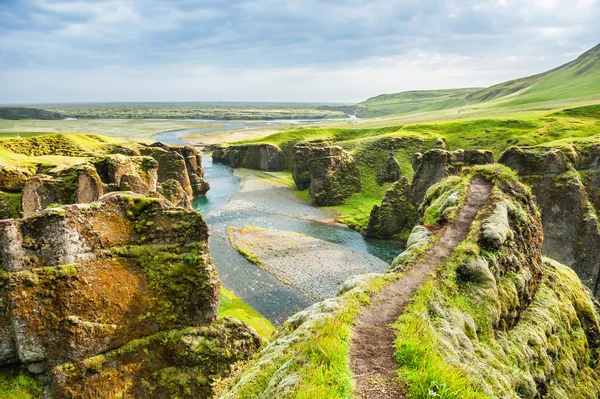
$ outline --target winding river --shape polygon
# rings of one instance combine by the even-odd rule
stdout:
[[[212,186],[206,197],[195,199],[193,203],[194,208],[203,214],[211,230],[210,243],[211,253],[223,285],[232,290],[243,300],[275,324],[280,324],[288,317],[313,303],[296,289],[281,282],[248,261],[231,247],[227,233],[227,226],[242,227],[252,225],[267,228],[275,228],[292,231],[339,244],[355,249],[367,252],[390,263],[403,249],[398,242],[365,238],[359,233],[344,226],[325,224],[283,215],[287,206],[299,206],[295,200],[283,198],[278,202],[282,212],[266,212],[259,210],[245,210],[228,209],[227,204],[239,195],[240,181],[230,166],[213,163],[211,157],[203,155],[203,165],[206,178]],[[192,132],[188,130],[173,132],[168,132],[155,136],[155,140],[170,144],[186,144],[179,137]],[[286,204],[289,200],[295,202]]]

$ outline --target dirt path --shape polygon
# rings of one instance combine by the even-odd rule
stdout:
[[[405,306],[428,277],[466,236],[479,210],[490,200],[492,183],[477,175],[472,179],[466,204],[460,211],[455,223],[447,227],[438,242],[424,254],[421,261],[417,262],[401,279],[396,281],[373,298],[369,307],[363,309],[354,330],[350,344],[350,366],[355,379],[355,393],[358,398],[367,399],[380,399],[403,398],[403,390],[398,381],[396,361],[393,359],[395,332],[390,326],[402,313]]]

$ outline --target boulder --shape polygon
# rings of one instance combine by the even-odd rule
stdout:
[[[4,165],[0,165],[0,191],[11,192],[20,192],[23,188],[27,179],[33,175],[29,170],[23,168],[19,168],[14,166]]]
[[[410,200],[410,186],[407,177],[403,176],[386,191],[384,198],[380,206],[376,205],[372,209],[367,227],[364,234],[368,236],[374,236],[382,238],[388,238],[408,230],[412,228],[417,222],[417,214],[415,209]]]
[[[359,192],[361,187],[360,178],[360,171],[357,164],[352,155],[339,146],[335,146],[322,142],[302,143],[294,146],[293,154],[293,176],[298,189],[306,188],[308,176],[310,176],[309,193],[316,204],[322,206],[337,205],[341,204],[354,193]]]
[[[95,356],[57,366],[51,372],[51,379],[56,399],[125,397],[167,399],[174,398],[213,398],[213,384],[216,378],[229,376],[231,367],[235,362],[247,360],[262,347],[262,341],[255,331],[235,319],[224,319],[210,325],[163,332],[129,343],[121,348]]]
[[[213,162],[221,163],[229,165],[235,168],[245,168],[268,171],[283,171],[286,167],[286,158],[284,153],[277,145],[269,144],[245,144],[241,145],[233,145],[215,146],[212,154]]]
[[[154,158],[147,156],[128,156],[117,154],[99,158],[94,161],[94,165],[101,180],[104,184],[105,191],[112,191],[116,188],[120,191],[132,191],[141,194],[145,194],[156,191],[157,187],[159,165]]]

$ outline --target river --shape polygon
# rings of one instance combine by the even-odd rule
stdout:
[[[281,215],[287,207],[297,206],[297,200],[293,203],[287,204],[291,199],[282,198],[278,203],[283,212],[266,212],[258,210],[230,210],[225,206],[233,199],[240,196],[240,181],[230,166],[219,164],[213,164],[211,157],[203,155],[203,164],[205,176],[211,187],[206,197],[194,199],[193,207],[203,214],[210,227],[210,248],[213,259],[223,285],[232,290],[245,302],[254,308],[276,325],[281,323],[288,317],[313,303],[296,289],[281,282],[248,261],[231,247],[227,233],[227,227],[244,227],[249,225],[293,231],[367,252],[384,260],[389,263],[403,250],[398,242],[365,238],[359,233],[344,226],[327,224]],[[178,138],[189,133],[189,130],[160,134],[156,139],[169,144],[186,144]]]

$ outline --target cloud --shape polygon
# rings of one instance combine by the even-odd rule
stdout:
[[[594,45],[600,36],[600,6],[597,0],[548,0],[540,1],[510,0],[425,0],[418,2],[403,0],[322,0],[285,1],[281,0],[161,1],[157,0],[99,1],[34,0],[0,1],[0,68],[0,102],[162,100],[161,93],[173,100],[213,100],[226,98],[232,100],[291,100],[303,98],[326,101],[355,101],[375,94],[403,89],[429,88],[431,82],[446,87],[486,85],[508,78],[538,72],[565,62]],[[218,81],[222,89],[202,89]],[[74,80],[83,91],[70,86]],[[34,82],[45,89],[35,91]],[[249,98],[249,89],[255,97]]]

